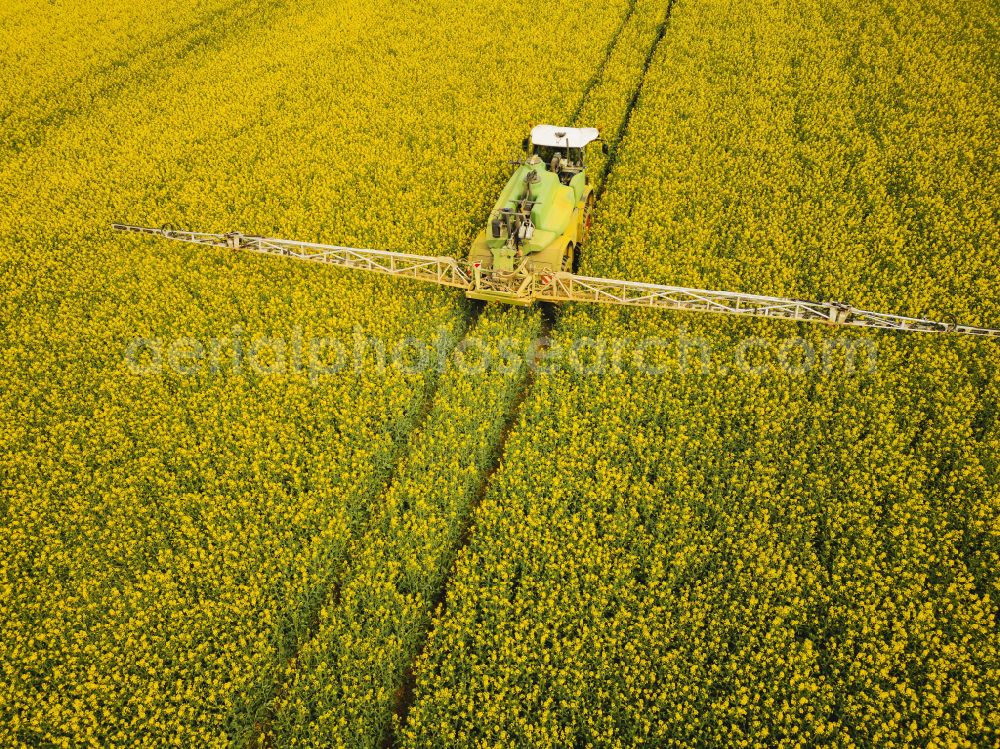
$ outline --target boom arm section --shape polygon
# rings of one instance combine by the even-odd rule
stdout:
[[[815,302],[726,291],[715,291],[582,276],[561,272],[529,270],[526,261],[513,272],[485,269],[445,256],[427,256],[380,250],[362,249],[245,235],[238,232],[218,234],[114,224],[116,230],[145,234],[201,245],[274,255],[426,281],[471,292],[488,292],[499,301],[525,305],[534,301],[599,303],[667,310],[711,312],[751,317],[761,317],[853,327],[928,333],[951,333],[1000,339],[1000,330],[862,310],[841,302]]]
[[[556,302],[570,301],[600,303],[671,310],[711,312],[868,328],[929,333],[952,333],[995,338],[1000,338],[1000,330],[969,326],[862,310],[840,302],[819,302],[755,295],[736,292],[707,290],[587,277],[563,273],[546,275],[536,293],[537,299]]]
[[[121,231],[145,234],[206,246],[248,251],[268,255],[273,255],[410,278],[463,289],[471,288],[471,275],[455,258],[426,256],[380,250],[352,248],[246,235],[237,232],[217,234],[178,230],[167,227],[153,228],[114,224],[112,228]]]

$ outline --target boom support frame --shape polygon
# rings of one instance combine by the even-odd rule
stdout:
[[[141,227],[114,223],[113,228],[120,231],[147,234],[199,245],[273,255],[414,279],[462,289],[470,288],[471,275],[464,266],[453,258],[445,256],[427,256],[380,250],[355,248],[247,235],[237,232],[218,234],[163,228]]]
[[[513,272],[489,270],[445,256],[428,256],[373,249],[363,249],[246,235],[238,232],[219,234],[177,230],[167,226],[159,229],[114,223],[115,230],[151,235],[194,244],[280,256],[424,281],[464,290],[470,296],[519,305],[528,305],[536,301],[553,302],[582,302],[678,311],[708,312],[862,328],[925,333],[950,333],[1000,339],[1000,330],[869,311],[838,302],[821,302],[581,276],[565,272],[529,270],[525,262]]]

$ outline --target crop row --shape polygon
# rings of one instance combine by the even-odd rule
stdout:
[[[988,341],[864,334],[768,322],[579,308],[560,318],[554,348],[577,352],[576,364],[539,376],[485,499],[417,669],[416,696],[405,730],[406,746],[815,746],[994,745],[1000,735],[1000,638],[996,632],[1000,504],[995,460],[998,355]],[[988,125],[998,110],[989,65],[989,13],[975,3],[885,2],[875,7],[796,0],[741,8],[720,1],[678,6],[651,67],[604,196],[583,273],[805,297],[844,298],[866,308],[944,316],[986,324],[1000,320],[996,294],[996,136]]]
[[[496,459],[501,433],[525,383],[539,329],[539,315],[497,308],[485,311],[448,363],[426,421],[410,438],[409,447],[387,491],[376,500],[367,533],[353,540],[350,567],[335,595],[322,610],[317,633],[289,666],[288,679],[273,707],[273,744],[284,746],[379,746],[390,726],[395,709],[403,698],[406,671],[416,657],[480,489]]]
[[[6,4],[0,15],[0,63],[8,73],[4,90],[0,92],[0,156],[40,144],[45,134],[71,117],[84,114],[99,101],[123,95],[142,86],[149,87],[178,61],[202,48],[219,44],[235,33],[245,33],[251,25],[261,26],[278,16],[285,6],[269,0],[233,4],[230,0],[204,0],[195,4],[158,0],[138,6],[127,2],[94,3],[90,2],[51,3],[28,0]]]

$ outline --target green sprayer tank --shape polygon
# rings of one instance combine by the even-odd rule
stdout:
[[[569,272],[573,270],[577,247],[587,238],[595,199],[593,183],[585,165],[586,146],[600,138],[596,128],[575,128],[540,125],[532,129],[530,139],[524,143],[528,154],[526,160],[519,162],[491,212],[486,227],[473,242],[469,258],[476,275],[487,273],[493,277],[511,275],[512,281],[538,271]],[[477,283],[466,293],[469,298],[518,304],[531,302],[502,288],[484,288],[484,284]]]

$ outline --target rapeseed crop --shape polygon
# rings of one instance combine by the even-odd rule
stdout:
[[[6,522],[0,620],[5,635],[0,662],[6,688],[0,702],[0,742],[12,745],[220,745],[253,741],[258,734],[257,716],[314,626],[320,608],[345,571],[349,549],[366,533],[372,511],[437,380],[438,370],[374,365],[374,346],[360,367],[309,369],[310,345],[323,340],[351,348],[356,337],[386,343],[433,338],[449,349],[468,326],[468,310],[445,291],[336,272],[111,236],[110,222],[127,220],[259,233],[422,252],[456,254],[465,246],[528,126],[571,109],[625,5],[586,3],[581,16],[560,7],[538,19],[527,6],[310,3],[235,20],[131,77],[113,64],[117,55],[132,59],[127,41],[119,51],[67,54],[65,71],[36,69],[39,96],[57,97],[58,78],[108,63],[115,68],[114,87],[77,90],[87,106],[72,106],[0,157],[0,230],[4,276],[0,345],[5,381],[1,396],[0,470]],[[490,24],[516,31],[485,50],[478,29]],[[515,72],[531,106],[499,95]],[[526,41],[547,64],[523,72]],[[133,30],[150,41],[172,30],[167,17],[159,28]],[[557,28],[580,40],[580,48],[552,44]],[[29,29],[43,37],[50,26],[36,13]],[[65,45],[87,44],[67,26]]]
[[[554,345],[570,350],[583,336],[613,344],[627,338],[665,341],[663,371],[654,375],[634,367],[591,375],[569,365],[539,379],[486,500],[417,670],[417,697],[406,726],[406,746],[816,746],[993,745],[997,741],[1000,663],[997,612],[996,352],[983,342],[866,334],[840,339],[837,332],[781,324],[581,308],[563,314]],[[989,61],[989,10],[976,3],[891,3],[868,7],[804,1],[738,8],[726,3],[678,4],[648,73],[595,221],[595,235],[581,269],[584,274],[809,298],[846,299],[861,307],[950,315],[978,321],[997,319],[996,135],[989,124],[998,112]]]

